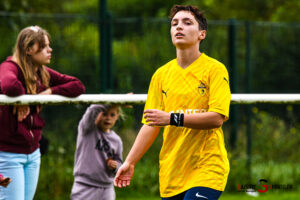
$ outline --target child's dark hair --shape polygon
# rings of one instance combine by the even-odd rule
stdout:
[[[202,30],[207,30],[207,26],[208,27],[206,18],[202,12],[195,6],[187,5],[175,5],[171,8],[169,17],[171,20],[175,16],[177,12],[182,11],[188,11],[192,13],[197,21],[199,25],[199,29]]]

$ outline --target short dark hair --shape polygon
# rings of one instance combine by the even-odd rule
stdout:
[[[207,30],[207,22],[206,18],[202,12],[195,6],[187,5],[175,5],[171,8],[170,12],[169,17],[171,20],[175,16],[177,12],[182,11],[188,11],[192,13],[197,21],[199,25],[199,29],[202,30]]]

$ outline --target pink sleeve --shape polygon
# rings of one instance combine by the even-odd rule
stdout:
[[[78,79],[72,76],[62,74],[52,69],[48,68],[46,68],[50,74],[50,85],[52,92],[52,94],[56,94],[65,96],[70,97],[75,97],[80,95],[84,93],[85,92],[85,88],[81,81]]]
[[[2,94],[4,94],[10,96],[17,96],[25,94],[26,92],[25,88],[22,83],[19,79],[18,74],[19,72],[18,67],[14,64],[9,62],[5,62],[1,64],[0,69],[0,85]]]

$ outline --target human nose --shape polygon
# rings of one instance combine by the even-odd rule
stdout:
[[[182,27],[182,23],[180,22],[179,21],[176,27],[176,30],[182,30],[183,28]]]

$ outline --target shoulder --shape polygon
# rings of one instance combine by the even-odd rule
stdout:
[[[21,70],[18,65],[14,62],[8,59],[7,60],[1,63],[0,68],[0,79],[4,79],[8,78],[9,79],[13,77],[14,77],[20,80],[20,81],[24,81],[23,79],[23,75]]]
[[[153,77],[160,77],[164,76],[167,72],[169,72],[172,67],[174,64],[175,62],[176,64],[176,59],[174,59],[172,60],[158,68],[153,75]]]
[[[214,68],[224,68],[226,69],[225,65],[216,59],[209,56],[205,54],[203,55],[205,60],[206,64],[210,65]]]
[[[227,72],[227,69],[225,65],[216,59],[213,58],[208,56],[205,54],[203,54],[204,58],[204,61],[207,69],[209,69],[211,71],[218,71]]]
[[[13,71],[18,72],[19,70],[19,68],[17,64],[10,59],[8,57],[8,59],[1,63],[0,68],[0,69],[4,70],[9,69],[11,71]]]
[[[111,130],[111,137],[119,143],[123,144],[122,143],[122,139],[121,138],[115,131]]]

